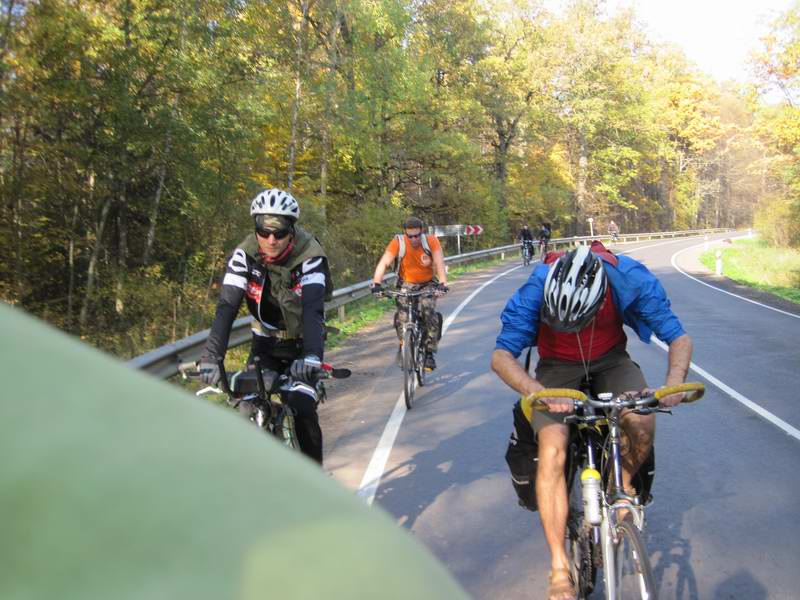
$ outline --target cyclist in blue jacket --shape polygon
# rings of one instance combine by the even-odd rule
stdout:
[[[546,263],[536,267],[528,280],[509,300],[501,316],[502,326],[492,358],[492,368],[504,382],[522,395],[529,395],[545,388],[580,388],[583,382],[589,382],[594,393],[610,392],[616,395],[626,392],[637,392],[647,387],[641,371],[626,352],[627,338],[622,324],[630,326],[642,341],[649,343],[651,333],[669,346],[667,385],[683,383],[691,361],[692,341],[671,309],[665,290],[655,276],[641,263],[629,257],[613,255],[598,241],[590,247],[582,246],[566,254],[549,253]],[[564,544],[568,508],[567,489],[564,472],[569,429],[562,419],[572,408],[571,401],[549,397],[550,413],[537,413],[532,424],[539,444],[536,484],[536,496],[543,528],[551,554],[550,600],[576,598]],[[638,415],[630,412],[623,417],[623,427],[627,440],[623,462],[623,481],[628,492],[634,491],[630,480],[651,451],[655,431],[655,415]],[[516,361],[523,349],[538,345],[539,360],[534,378]],[[681,401],[682,395],[676,394],[660,400],[663,406],[673,406]]]

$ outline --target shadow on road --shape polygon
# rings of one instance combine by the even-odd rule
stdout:
[[[383,507],[398,518],[404,527],[411,528],[426,509],[445,493],[457,490],[466,491],[466,496],[461,496],[460,501],[470,502],[468,487],[471,483],[502,471],[505,479],[504,451],[512,424],[511,411],[504,411],[500,415],[443,440],[434,449],[418,451],[386,473],[376,499]],[[476,446],[481,449],[477,453]]]

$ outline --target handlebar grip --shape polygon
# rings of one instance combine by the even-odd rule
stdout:
[[[696,401],[703,397],[705,391],[705,387],[703,383],[692,382],[669,386],[664,386],[658,389],[654,393],[654,399],[659,400],[666,396],[677,393],[686,393],[685,398],[681,401],[684,403],[691,403]]]
[[[586,401],[587,397],[584,393],[577,390],[565,388],[547,388],[525,397],[521,398],[521,408],[528,421],[532,421],[534,410],[542,412],[548,412],[550,407],[541,400],[544,398],[562,398],[582,401]]]
[[[542,398],[566,398],[585,402],[587,399],[586,395],[581,391],[567,388],[546,388],[527,397],[533,400],[538,400]]]

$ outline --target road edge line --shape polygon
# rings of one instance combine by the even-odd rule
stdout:
[[[694,371],[713,385],[737,401],[763,418],[779,428],[792,437],[800,442],[800,431],[767,410],[760,406],[718,379],[694,363],[690,361],[690,369]],[[653,336],[651,340],[662,349],[668,352],[668,346]]]

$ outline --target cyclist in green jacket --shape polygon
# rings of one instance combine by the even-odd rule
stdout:
[[[296,225],[300,210],[296,199],[289,193],[276,189],[267,189],[258,194],[251,203],[250,214],[253,218],[255,231],[242,241],[229,257],[214,321],[199,368],[204,380],[213,385],[220,379],[219,361],[225,356],[232,324],[244,299],[254,319],[250,363],[257,355],[263,367],[277,374],[290,370],[293,381],[287,400],[296,413],[295,425],[301,452],[322,464],[322,433],[318,423],[316,385],[323,357],[325,328],[324,303],[333,291],[326,254],[316,238]],[[238,408],[248,417],[254,407],[243,401]]]

